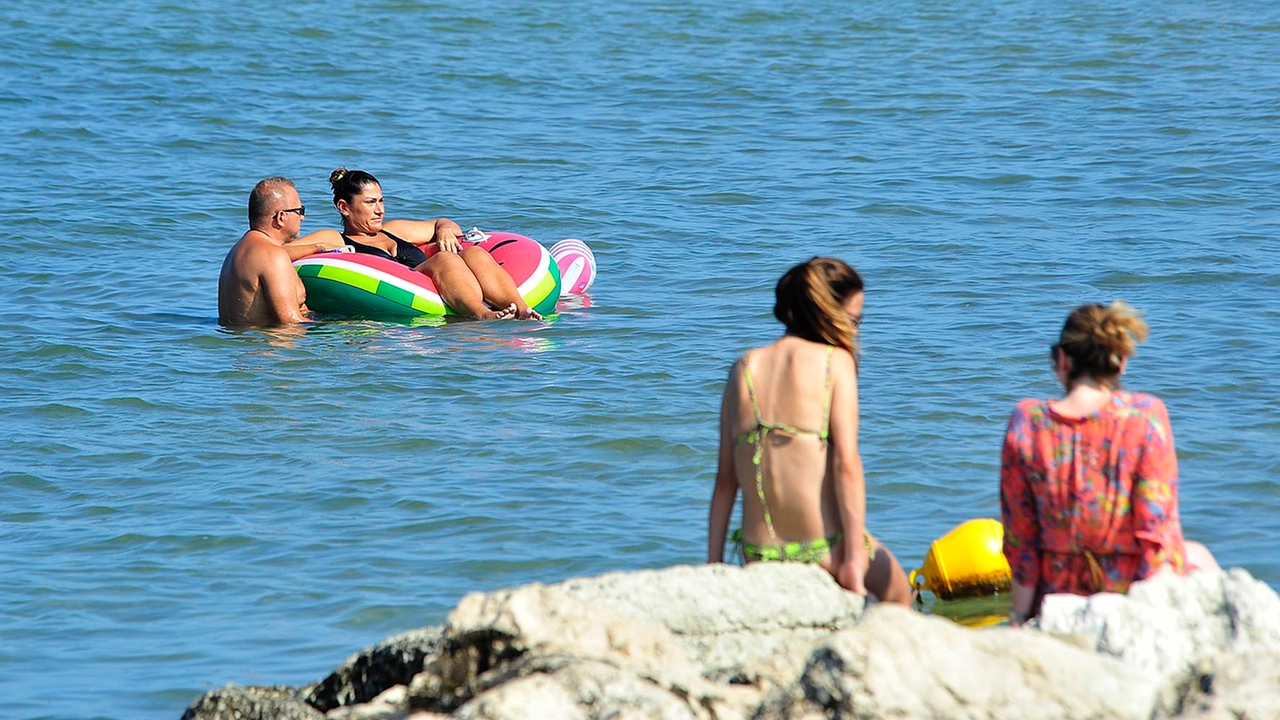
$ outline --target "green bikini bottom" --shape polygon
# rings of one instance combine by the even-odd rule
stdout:
[[[748,561],[786,561],[806,563],[819,563],[826,558],[832,547],[840,541],[843,533],[837,533],[832,537],[806,541],[797,541],[776,545],[756,545],[745,542],[741,529],[735,529],[731,538]],[[875,552],[871,536],[864,531],[864,545],[868,551],[870,560],[875,560]]]

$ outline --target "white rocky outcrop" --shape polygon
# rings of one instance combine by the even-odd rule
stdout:
[[[1022,720],[1034,718],[1107,718],[1117,720],[1148,720],[1158,697],[1159,681],[1152,674],[1034,633],[1006,628],[975,630],[899,607],[874,606],[857,626],[834,634],[815,649],[803,673],[789,689],[770,700],[756,717],[765,720],[810,716],[860,718],[979,718]]]
[[[440,626],[398,635],[353,656],[325,679],[303,688],[221,688],[196,700],[184,720],[295,718],[345,720],[572,718],[729,720],[800,718],[1133,718],[1137,720],[1184,718],[1280,718],[1280,596],[1244,571],[1160,578],[1134,585],[1128,595],[1050,596],[1037,627],[974,629],[897,607],[865,604],[839,588],[820,568],[795,564],[758,564],[743,568],[721,565],[623,573],[467,595]]]
[[[1042,632],[1066,638],[1086,648],[1122,659],[1126,664],[1152,671],[1163,677],[1189,674],[1200,660],[1230,651],[1239,652],[1280,648],[1280,597],[1269,587],[1240,568],[1222,572],[1198,572],[1184,578],[1169,574],[1134,584],[1127,595],[1107,593],[1090,596],[1056,595],[1046,596],[1040,616],[1034,623]]]

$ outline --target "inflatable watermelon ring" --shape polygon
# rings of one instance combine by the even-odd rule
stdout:
[[[368,254],[345,252],[325,252],[298,259],[293,264],[306,289],[308,307],[315,312],[358,317],[408,317],[458,315],[444,303],[430,277],[391,260]],[[478,245],[490,253],[501,267],[513,278],[521,295],[532,309],[545,316],[553,313],[562,291],[559,267],[546,248],[533,239],[512,233],[484,233],[474,230],[467,233],[461,241],[462,246]],[[437,252],[438,247],[423,248],[430,257]]]

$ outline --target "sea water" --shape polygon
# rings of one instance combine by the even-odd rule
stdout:
[[[176,718],[198,694],[227,683],[300,684],[321,678],[351,653],[394,633],[439,622],[464,593],[538,581],[704,561],[719,395],[731,361],[780,333],[771,313],[773,284],[787,267],[820,253],[852,262],[867,279],[860,396],[870,527],[912,568],[933,540],[966,518],[998,516],[997,472],[1005,418],[1018,398],[1056,393],[1046,354],[1066,313],[1078,303],[1124,298],[1143,310],[1153,329],[1125,381],[1168,402],[1179,451],[1184,528],[1229,564],[1280,586],[1280,382],[1280,7],[1266,2],[806,2],[417,2],[409,0],[268,3],[145,0],[69,3],[21,1],[0,8],[0,209],[6,242],[0,257],[0,672],[4,718]],[[389,217],[452,217],[464,226],[588,242],[600,268],[591,296],[543,322],[391,323],[327,320],[292,333],[218,327],[215,280],[226,249],[244,231],[246,193],[262,176],[292,176],[308,209],[303,232],[338,225],[325,179],[339,165],[371,171],[382,180]]]

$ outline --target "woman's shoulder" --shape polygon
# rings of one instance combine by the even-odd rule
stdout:
[[[749,372],[749,367],[758,362],[757,358],[763,353],[767,354],[772,346],[753,347],[742,352],[730,363],[728,376],[732,378],[744,372]]]
[[[1048,399],[1032,398],[1024,398],[1016,403],[1010,414],[1009,425],[1035,425],[1042,424],[1049,418],[1049,403]]]
[[[820,377],[829,370],[833,375],[844,372],[855,373],[855,363],[852,354],[844,349],[788,336],[769,344],[749,349],[742,353],[733,363],[733,368],[747,368],[754,372],[756,368],[770,368],[779,363],[796,366],[815,373]]]
[[[1167,418],[1168,414],[1166,405],[1159,397],[1147,393],[1126,391],[1121,390],[1113,393],[1113,407],[1127,414],[1161,418]]]
[[[340,238],[342,235],[340,230],[329,228],[324,228],[298,237],[289,242],[304,243],[329,238]]]
[[[1049,402],[1047,399],[1037,398],[1024,398],[1017,402],[1011,414],[1015,416],[1030,416],[1036,414],[1042,414],[1048,410]]]
[[[1114,402],[1119,406],[1143,411],[1160,412],[1166,412],[1166,407],[1163,401],[1158,397],[1148,393],[1119,390],[1113,393]]]

